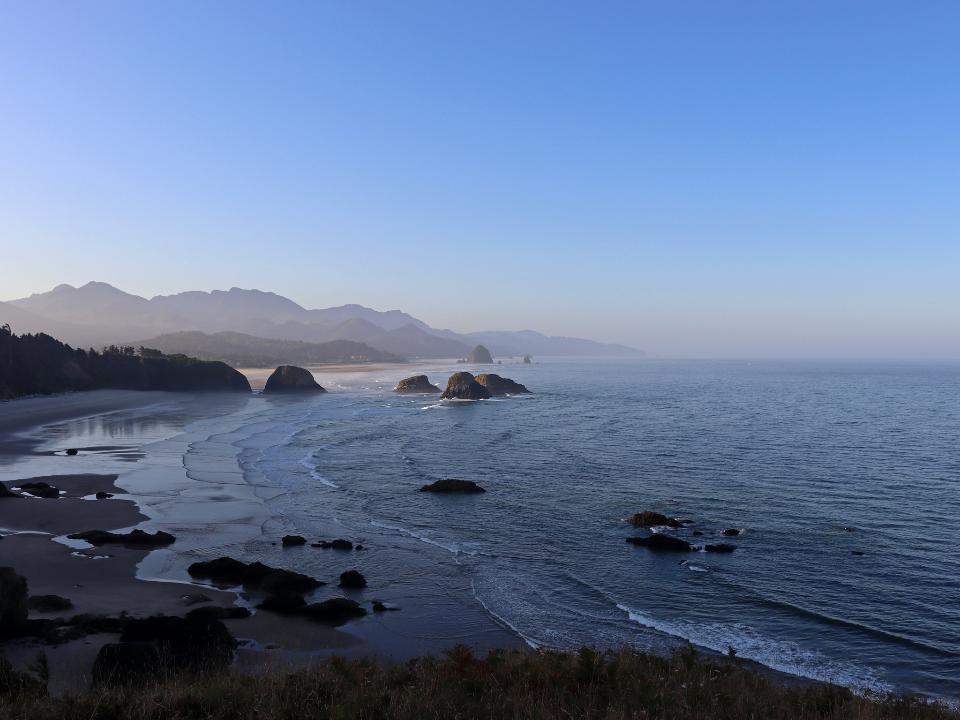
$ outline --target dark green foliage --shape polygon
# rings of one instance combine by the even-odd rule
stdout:
[[[296,673],[202,675],[186,674],[141,686],[101,688],[75,697],[0,700],[0,719],[63,720],[273,720],[354,718],[412,720],[435,718],[514,718],[521,720],[568,718],[618,720],[641,718],[683,720],[740,720],[776,718],[790,720],[860,720],[957,719],[957,714],[945,707],[906,697],[861,697],[843,689],[821,684],[787,684],[731,663],[706,661],[690,649],[667,659],[626,650],[615,652],[494,652],[483,659],[458,646],[439,658],[427,658],[388,667],[369,660],[334,660]]]
[[[164,355],[150,349],[112,346],[101,351],[75,349],[45,334],[14,335],[8,326],[0,326],[0,400],[29,395],[104,388],[181,391],[250,391],[249,384],[244,376],[223,363],[201,361],[181,355]]]

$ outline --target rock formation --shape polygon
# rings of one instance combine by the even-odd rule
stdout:
[[[482,385],[494,396],[517,394],[529,394],[530,392],[525,386],[508,378],[504,378],[499,375],[491,373],[485,373],[475,376],[476,382]]]
[[[421,487],[419,492],[428,492],[444,494],[458,493],[461,494],[476,494],[485,492],[485,490],[474,482],[457,479],[444,479]]]
[[[626,538],[626,542],[638,546],[642,546],[655,551],[690,552],[694,547],[682,539],[659,533],[655,533],[645,537],[630,537]]]
[[[119,544],[140,547],[162,547],[175,542],[175,536],[162,531],[152,534],[139,529],[135,529],[129,533],[116,533],[100,530],[94,530],[68,535],[68,538],[82,540],[96,546],[108,544]]]
[[[478,345],[467,355],[467,362],[474,364],[493,364],[493,359],[491,353],[484,345]]]
[[[430,394],[441,393],[440,388],[430,383],[427,375],[418,375],[401,380],[394,389],[393,392],[403,394]]]
[[[311,373],[307,369],[289,365],[284,365],[277,368],[267,380],[263,393],[294,393],[315,392],[319,393],[326,392],[324,388],[317,383]]]
[[[682,522],[675,518],[668,517],[660,513],[652,511],[643,511],[632,516],[627,522],[637,527],[643,527],[666,526],[674,528],[678,528],[682,526]]]
[[[440,399],[451,399],[474,400],[487,399],[491,397],[490,391],[485,387],[476,381],[473,375],[468,372],[456,372],[449,379],[446,388],[442,394]]]

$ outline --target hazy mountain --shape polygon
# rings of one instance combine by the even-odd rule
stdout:
[[[294,341],[261,338],[234,332],[223,332],[208,334],[196,331],[190,331],[164,335],[146,340],[133,343],[136,348],[141,346],[158,350],[166,354],[183,354],[203,360],[220,360],[234,367],[273,367],[286,363],[302,365],[373,362],[404,362],[403,357],[378,350],[362,343],[346,340],[335,340],[318,344]]]
[[[459,334],[449,330],[435,330],[420,320],[398,310],[383,312],[357,305],[311,310],[275,293],[235,288],[225,291],[193,291],[147,299],[117,289],[105,283],[91,282],[79,288],[67,285],[4,304],[18,331],[47,331],[77,346],[98,346],[113,343],[130,344],[144,338],[189,331],[242,333],[256,338],[321,343],[342,339],[362,343],[382,352],[412,358],[462,358],[478,342],[488,346],[495,357],[530,353],[540,355],[640,355],[636,349],[573,338],[549,337],[532,331]]]

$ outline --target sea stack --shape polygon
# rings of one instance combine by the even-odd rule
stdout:
[[[493,364],[493,359],[491,353],[484,345],[477,345],[468,355],[467,360],[469,363],[478,364]]]
[[[418,375],[401,380],[394,389],[393,392],[401,394],[435,394],[441,392],[440,388],[430,383],[427,375]]]
[[[473,400],[489,399],[491,395],[490,391],[485,387],[476,381],[473,375],[468,372],[456,372],[449,379],[446,388],[442,394],[440,399],[450,399]]]
[[[532,362],[532,356],[529,354],[525,354],[523,357],[523,364],[531,364]]]
[[[278,367],[267,380],[264,390],[265,393],[308,393],[312,392],[321,393],[326,392],[324,388],[317,383],[309,371],[297,366],[284,365]]]
[[[477,383],[484,386],[493,396],[513,394],[529,394],[530,392],[525,386],[508,378],[504,378],[496,374],[488,373],[478,374],[475,378]]]

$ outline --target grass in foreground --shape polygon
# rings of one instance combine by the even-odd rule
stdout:
[[[542,652],[495,652],[482,659],[458,647],[441,658],[425,658],[403,665],[385,666],[369,661],[333,660],[319,667],[294,673],[253,677],[237,675],[176,677],[138,687],[91,690],[77,697],[51,698],[15,690],[0,702],[0,718],[43,720],[184,720],[329,718],[334,719],[516,718],[520,719],[575,718],[768,719],[872,718],[959,718],[950,709],[904,697],[862,698],[842,689],[820,684],[784,686],[744,667],[712,663],[687,650],[666,659],[629,651],[602,653],[586,650],[576,653]]]

